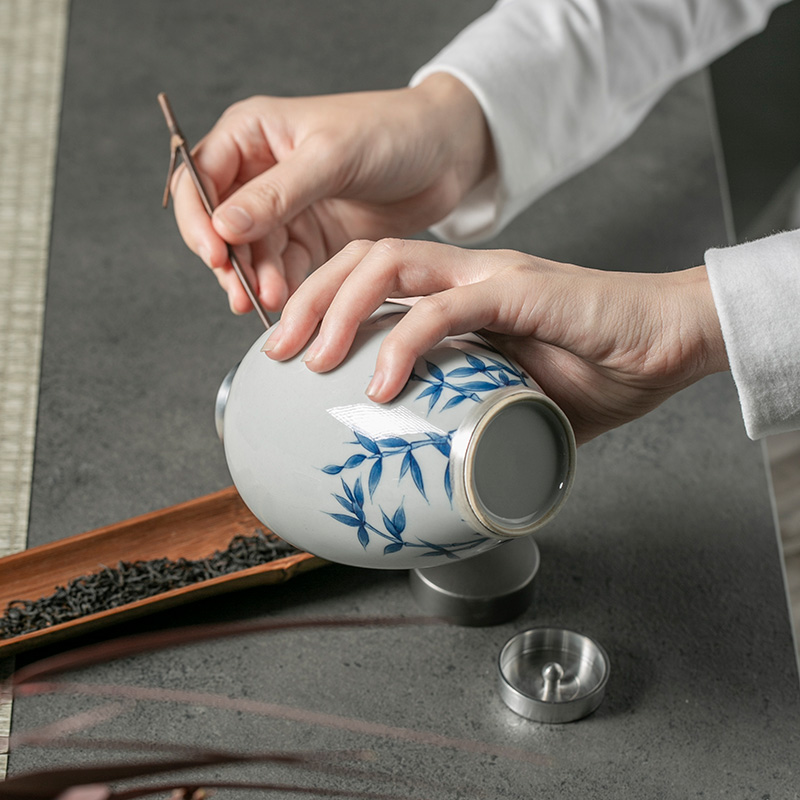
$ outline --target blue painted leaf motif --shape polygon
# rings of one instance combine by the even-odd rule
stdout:
[[[323,512],[337,522],[349,528],[355,528],[359,544],[366,549],[372,537],[376,535],[390,542],[384,546],[384,555],[390,555],[410,546],[420,556],[444,555],[449,558],[458,558],[458,552],[475,546],[476,542],[468,541],[437,545],[418,539],[412,542],[405,541],[403,537],[406,527],[406,515],[402,502],[391,517],[379,506],[385,532],[378,529],[368,519],[369,509],[364,509],[366,481],[370,500],[379,487],[384,472],[384,459],[402,455],[398,481],[410,472],[416,488],[427,501],[422,469],[413,451],[432,445],[449,462],[453,430],[448,435],[426,431],[424,437],[411,441],[397,435],[376,441],[356,433],[357,441],[350,444],[359,444],[366,452],[350,456],[342,466],[330,465],[323,471],[330,475],[371,463],[367,478],[364,473],[358,474],[351,486],[341,475],[342,494],[331,493],[336,502],[348,513]],[[449,463],[447,462],[444,477],[445,492],[452,506],[452,492]],[[458,395],[462,399],[476,399],[474,394]]]
[[[431,550],[421,555],[425,557],[429,557],[442,555],[452,560],[460,558],[454,553],[442,546],[420,539],[419,541]]]
[[[438,401],[441,395],[442,391],[442,385],[436,386],[434,391],[431,395],[429,402],[428,409],[429,413],[431,411]]]
[[[443,375],[441,369],[431,362],[425,361],[431,378],[426,378],[412,372],[410,380],[429,384],[416,399],[428,398],[428,414],[432,411],[445,392],[451,396],[444,408],[451,408],[466,400],[481,402],[480,393],[493,391],[503,387],[519,385],[529,385],[525,375],[511,364],[503,361],[502,354],[486,342],[476,343],[469,339],[454,339],[472,347],[477,346],[497,355],[496,359],[485,355],[485,360],[465,351],[461,351],[468,365],[455,368]],[[487,380],[473,380],[478,375],[484,376]],[[460,386],[458,380],[466,380]]]
[[[523,373],[514,367],[509,363],[505,363],[487,356],[489,361],[503,373],[508,373],[517,377],[519,380],[516,385],[522,384],[527,386],[527,382]]]
[[[364,500],[364,496],[362,484],[360,476],[356,480],[353,490],[354,499],[357,504],[359,508],[363,507]]]
[[[323,473],[334,475],[338,474],[342,471],[343,467],[334,465],[329,465],[322,468]]]
[[[415,399],[421,399],[429,395],[430,399],[428,405],[428,411],[432,410],[438,401],[441,395],[443,384],[435,384],[429,386],[418,395]]]
[[[447,378],[453,378],[470,377],[484,370],[468,367],[461,367],[453,370],[447,373]]]
[[[487,381],[473,381],[462,384],[458,387],[460,391],[469,392],[474,392],[491,391],[497,389],[498,387],[496,383]]]
[[[385,437],[377,441],[379,445],[385,448],[403,448],[407,446],[407,441],[400,437]]]
[[[388,517],[385,512],[381,508],[381,512],[383,519],[384,526],[389,534],[396,539],[401,540],[401,531],[398,530],[393,520]]]
[[[502,370],[517,373],[517,370],[508,362],[497,359],[490,356],[485,357],[493,366],[498,368]]]
[[[410,467],[413,480],[417,488],[422,495],[427,501],[427,498],[424,487],[424,483],[422,473],[416,458],[409,452],[410,460]]]
[[[442,410],[446,410],[460,404],[461,403],[468,399],[473,399],[468,395],[462,394],[458,394],[451,398],[445,405]]]
[[[333,497],[338,501],[340,505],[348,511],[355,513],[355,509],[353,503],[349,500],[337,494],[333,494]]]
[[[410,470],[414,482],[417,488],[427,501],[421,470],[417,461],[409,448],[404,457],[401,466],[399,478],[401,480]]]
[[[359,519],[344,514],[334,513],[329,513],[329,516],[337,521],[350,527],[355,527],[359,528],[363,527],[361,522]]]
[[[406,518],[404,509],[403,509],[402,504],[396,511],[392,521],[395,528],[400,535],[405,530],[406,522]]]
[[[446,436],[442,436],[428,432],[427,435],[436,449],[438,451],[449,458],[451,448],[450,443],[450,438],[452,434]]]
[[[374,463],[370,471],[368,481],[368,487],[370,498],[371,500],[380,482],[382,474],[382,459],[378,458]]]
[[[426,366],[430,374],[435,378],[440,381],[444,381],[444,375],[441,369],[435,364],[431,362],[426,360]]]
[[[369,542],[369,535],[364,525],[360,525],[358,529],[358,541],[365,550]]]
[[[354,431],[356,437],[359,444],[366,450],[372,454],[377,455],[380,453],[379,447],[374,440],[361,434],[357,431]]]
[[[352,491],[343,478],[342,477],[341,482],[344,490],[348,498],[354,503],[356,502],[355,498]]]
[[[412,456],[410,449],[406,453],[403,459],[400,470],[399,479],[402,479],[408,471],[410,467]]]

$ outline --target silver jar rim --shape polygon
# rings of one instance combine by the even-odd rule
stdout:
[[[452,439],[450,462],[454,500],[462,517],[474,530],[489,536],[504,539],[529,535],[548,523],[559,512],[567,498],[574,482],[577,449],[573,430],[565,414],[549,397],[529,387],[509,387],[495,391],[493,396],[474,408],[462,421]],[[564,451],[559,454],[562,467],[552,502],[540,510],[519,516],[505,517],[489,508],[482,497],[476,479],[476,457],[484,437],[492,424],[504,411],[520,404],[532,404],[546,416],[559,430]]]

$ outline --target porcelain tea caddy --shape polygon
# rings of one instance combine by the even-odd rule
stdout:
[[[575,439],[567,418],[554,402],[546,397],[528,374],[476,334],[448,338],[418,360],[404,390],[390,404],[374,404],[365,394],[381,342],[407,308],[386,303],[361,326],[348,356],[340,366],[325,374],[312,373],[302,362],[302,354],[286,362],[274,362],[261,351],[273,328],[263,333],[223,382],[217,397],[216,420],[232,479],[247,507],[270,529],[297,547],[331,561],[370,568],[405,569],[428,567],[484,553],[505,541],[529,535],[548,522],[562,506],[574,480],[576,452]]]

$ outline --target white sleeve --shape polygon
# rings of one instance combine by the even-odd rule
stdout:
[[[492,133],[499,170],[483,182],[433,231],[448,240],[464,244],[494,235],[530,203],[605,154],[632,133],[659,98],[676,81],[703,66],[745,38],[763,28],[772,9],[786,0],[500,0],[492,9],[460,33],[448,46],[412,77],[413,86],[434,72],[449,72],[464,82],[480,102]]]
[[[719,317],[732,374],[736,383],[747,433],[752,439],[800,428],[800,229],[727,248],[709,250],[706,254],[706,264],[715,304]]]

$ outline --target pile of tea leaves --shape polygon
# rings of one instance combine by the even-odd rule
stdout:
[[[74,578],[64,587],[60,586],[50,595],[35,600],[17,599],[10,601],[0,621],[0,639],[18,636],[46,628],[91,614],[108,610],[172,590],[267,563],[299,552],[296,548],[271,534],[258,530],[252,536],[236,535],[225,550],[219,550],[208,557],[196,560],[181,558],[175,561],[166,558],[119,563],[114,568],[105,566],[95,573]]]

